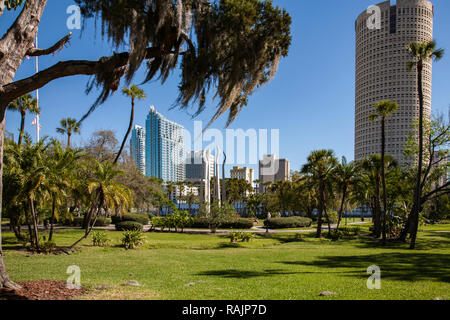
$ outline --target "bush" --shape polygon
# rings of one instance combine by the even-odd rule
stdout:
[[[116,224],[115,227],[117,231],[142,231],[143,229],[143,224],[133,221],[124,221]]]
[[[112,221],[111,218],[107,218],[103,216],[99,216],[96,221],[95,226],[98,227],[102,227],[110,225]],[[75,217],[72,222],[72,226],[83,227],[84,217]]]
[[[283,218],[274,218],[268,219],[264,221],[264,226],[269,228],[272,229],[278,229],[295,228],[310,227],[313,221],[309,218],[303,217],[285,217]]]
[[[254,225],[252,220],[250,219],[238,218],[240,219],[231,219],[224,222],[220,224],[220,228],[223,229],[251,229]],[[201,217],[195,217],[192,223],[189,227],[194,228],[208,229],[210,225],[210,223],[209,219]]]
[[[93,237],[92,241],[94,246],[104,247],[109,245],[110,241],[108,237],[106,232],[102,231],[95,231],[97,232],[93,232]]]
[[[127,250],[130,249],[135,249],[141,247],[144,243],[144,234],[140,231],[125,231],[123,235],[122,242],[122,246],[124,246]]]
[[[250,240],[254,238],[255,234],[254,233],[244,232],[232,232],[227,235],[232,243],[237,243],[239,239],[240,240],[243,242],[250,242]]]
[[[121,222],[130,221],[137,222],[143,225],[147,225],[149,222],[149,218],[147,214],[124,214],[126,215],[118,216],[113,216],[112,219],[113,224],[117,224]]]

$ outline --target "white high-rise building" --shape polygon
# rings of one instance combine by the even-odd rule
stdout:
[[[136,168],[145,176],[145,128],[140,126],[136,125],[132,131],[132,135],[130,143],[131,154],[135,164]]]
[[[419,106],[417,72],[408,70],[407,62],[412,60],[406,47],[409,43],[429,41],[433,39],[433,24],[434,8],[432,3],[428,0],[396,0],[396,6],[387,1],[377,4],[381,14],[381,28],[377,29],[376,25],[372,23],[377,10],[369,13],[365,11],[358,17],[355,24],[356,34],[356,72],[355,113],[355,160],[360,160],[376,153],[381,153],[381,126],[380,121],[373,122],[369,121],[369,115],[374,113],[374,106],[376,102],[384,100],[396,101],[399,105],[399,109],[387,119],[386,128],[386,152],[398,160],[400,164],[408,163],[403,154],[403,148],[412,129],[413,120],[418,119],[419,115]],[[424,66],[423,75],[424,105],[425,118],[430,119],[431,107],[432,61],[427,61]]]

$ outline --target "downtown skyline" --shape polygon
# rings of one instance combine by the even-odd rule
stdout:
[[[270,83],[250,97],[249,105],[229,128],[280,129],[280,157],[291,159],[291,170],[298,170],[312,149],[333,148],[337,155],[353,159],[354,122],[354,21],[360,12],[376,1],[349,1],[338,4],[321,1],[311,5],[282,0],[274,2],[293,13],[293,45],[289,57],[281,62],[278,76]],[[62,116],[61,104],[69,105],[71,116],[78,119],[83,115],[95,99],[96,91],[86,97],[84,93],[87,77],[78,77],[74,79],[62,79],[40,90],[42,112],[41,119],[42,128],[41,135],[56,136],[55,130]],[[74,136],[74,145],[79,145],[87,141],[93,132],[100,129],[114,129],[119,140],[126,131],[127,99],[117,94],[83,123],[81,136]],[[164,115],[193,132],[193,120],[189,114],[170,108],[175,100],[178,80],[176,73],[162,86],[153,83],[142,86],[149,98],[137,104],[136,119],[143,118],[151,104],[155,104]],[[40,60],[41,67],[45,67],[59,60],[66,60],[81,52],[85,58],[107,54],[106,45],[97,31],[96,40],[92,35],[93,26],[88,23],[80,40],[80,31],[75,30],[71,45],[55,57],[47,57]],[[433,86],[432,109],[447,113],[450,102],[450,93],[445,87],[445,78],[450,69],[449,58],[445,57],[433,72]],[[63,34],[67,33],[65,8],[73,1],[61,1],[47,11],[45,15],[54,15],[55,19],[42,19],[40,43],[45,46],[54,39],[46,38],[46,30],[56,28]],[[450,5],[447,1],[433,0],[436,9],[434,37],[440,47],[450,48],[449,38],[445,36],[449,26],[448,18]],[[302,53],[302,39],[309,40],[317,49],[318,55],[305,66],[306,57]],[[7,130],[17,136],[18,115],[8,112]],[[33,60],[28,60],[18,72],[16,78],[21,78],[33,72]],[[209,105],[205,113],[196,119],[208,123],[214,105]],[[336,54],[327,51],[338,40],[343,51]],[[26,131],[34,136],[31,117],[27,117]],[[219,119],[211,128],[223,129],[225,119]],[[8,19],[3,16],[0,28],[8,25]],[[92,41],[96,44],[87,52],[84,48]],[[234,164],[257,169],[257,165],[249,165],[245,163]],[[140,84],[139,74],[134,83]],[[310,30],[316,30],[315,35],[310,35]]]

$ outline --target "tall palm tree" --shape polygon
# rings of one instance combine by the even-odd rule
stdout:
[[[37,100],[33,98],[30,94],[25,94],[12,102],[8,105],[7,109],[9,110],[16,111],[20,112],[21,116],[21,122],[18,143],[19,147],[22,144],[24,132],[25,121],[26,113],[29,112],[35,114],[40,114],[40,110],[37,104]]]
[[[322,234],[322,215],[326,208],[326,201],[325,194],[326,188],[332,174],[332,172],[338,163],[333,151],[331,150],[316,150],[309,155],[307,159],[307,163],[303,166],[301,171],[306,175],[311,177],[312,182],[318,191],[318,221],[316,237],[320,238]]]
[[[337,165],[333,171],[333,179],[335,183],[339,190],[341,196],[341,200],[340,207],[338,213],[338,220],[336,229],[339,229],[339,227],[342,217],[346,201],[347,201],[350,187],[355,183],[357,175],[357,168],[354,162],[348,163],[346,158],[342,156],[342,161]]]
[[[423,72],[424,64],[433,60],[438,61],[444,56],[444,49],[436,49],[436,41],[427,41],[429,42],[415,43],[411,43],[406,47],[412,57],[412,61],[408,61],[408,67],[411,72],[415,67],[417,74],[419,105],[419,147],[418,164],[415,190],[414,195],[414,201],[413,210],[411,214],[411,239],[410,248],[414,250],[417,233],[419,216],[422,207],[421,200],[421,194],[422,192],[421,183],[423,160],[423,129],[424,105],[423,82]]]
[[[146,98],[145,92],[135,85],[133,85],[129,88],[124,88],[122,89],[122,93],[128,97],[131,98],[131,104],[130,121],[129,126],[120,148],[116,157],[113,163],[117,163],[123,150],[129,135],[132,129],[134,118],[135,102],[136,98],[137,100],[141,100]]]
[[[389,100],[386,100],[375,103],[375,110],[377,111],[369,116],[370,121],[374,121],[380,118],[381,120],[381,161],[382,165],[381,168],[382,188],[383,196],[383,219],[382,234],[383,244],[387,243],[386,242],[386,213],[387,209],[386,190],[385,162],[385,132],[386,118],[394,113],[399,107],[397,103]]]
[[[71,137],[74,133],[79,134],[80,134],[80,124],[76,119],[70,118],[65,118],[60,121],[61,126],[56,129],[57,132],[61,134],[67,134],[67,139],[68,137],[67,144],[67,148],[71,148]]]

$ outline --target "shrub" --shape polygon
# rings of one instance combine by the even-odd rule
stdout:
[[[95,226],[100,227],[107,226],[111,224],[111,218],[107,218],[103,216],[99,216],[96,221]],[[79,227],[83,227],[84,217],[75,217],[72,222],[72,225],[75,226]]]
[[[247,219],[241,218],[237,219],[233,218],[225,221],[220,224],[220,228],[223,229],[251,229],[253,226],[253,222],[251,219]],[[195,217],[190,227],[195,228],[200,228],[205,229],[209,228],[210,224],[209,219],[202,217]]]
[[[74,217],[72,222],[72,226],[76,226],[81,227],[83,225],[84,217]]]
[[[240,240],[243,242],[250,242],[250,240],[254,238],[255,234],[254,233],[244,232],[232,232],[227,235],[232,243],[237,243],[239,239]]]
[[[123,233],[122,242],[122,246],[124,246],[127,250],[130,249],[135,249],[141,247],[144,243],[144,234],[140,231],[127,231]]]
[[[112,219],[113,224],[117,224],[121,222],[130,221],[137,222],[143,225],[147,225],[149,222],[149,218],[147,214],[124,214],[126,215],[118,216],[113,216]]]
[[[93,237],[92,241],[94,246],[104,247],[109,245],[110,241],[108,237],[106,232],[102,231],[95,231],[97,232],[93,232]]]
[[[115,227],[117,231],[142,231],[143,229],[143,225],[140,223],[133,221],[124,221],[116,224]]]
[[[264,225],[264,226],[269,228],[272,229],[276,229],[297,228],[307,227],[311,226],[312,222],[313,221],[309,218],[303,217],[286,217],[282,218],[273,218],[265,220]]]
[[[240,235],[240,239],[244,242],[250,242],[255,236],[255,234],[254,233],[246,232],[241,232]]]
[[[222,223],[220,227],[224,229],[251,229],[253,226],[254,225],[253,220],[249,219],[241,218],[237,219],[233,219]]]

